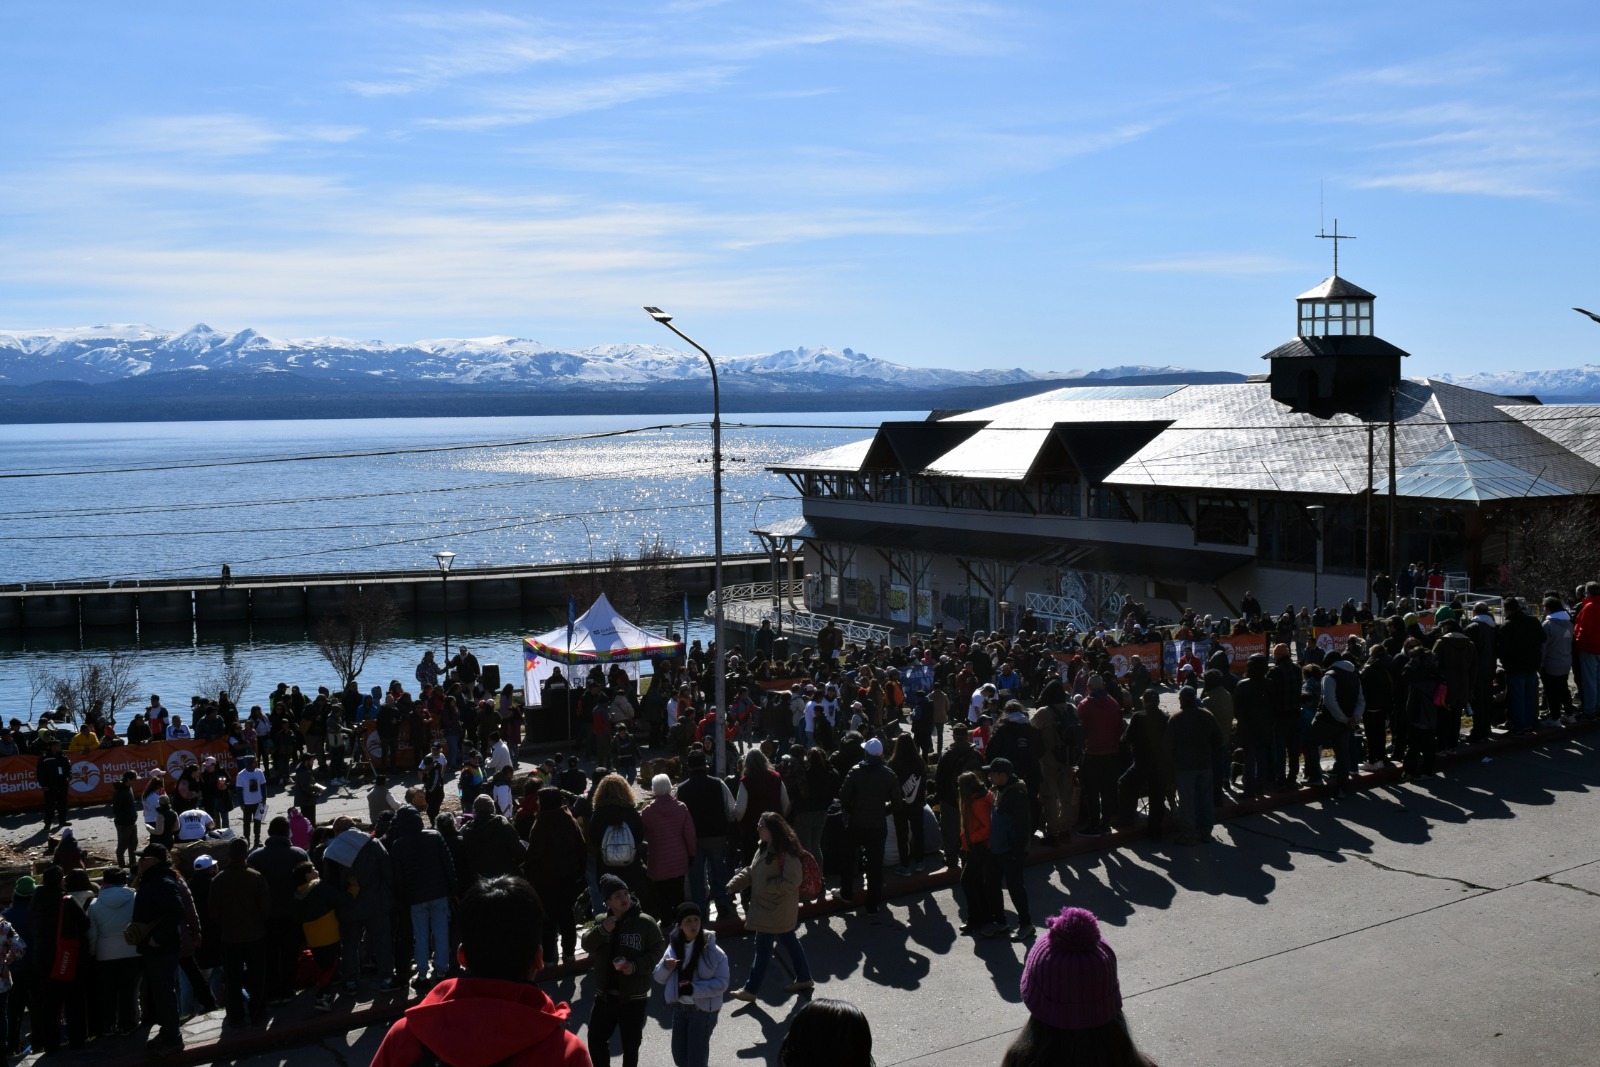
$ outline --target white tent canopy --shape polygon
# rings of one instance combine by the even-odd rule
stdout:
[[[591,664],[629,664],[628,673],[635,678],[639,677],[637,663],[658,656],[682,656],[684,646],[681,641],[649,632],[622,616],[602,593],[586,612],[574,620],[571,627],[561,626],[542,635],[524,639],[525,699],[530,704],[535,701],[543,683],[557,666],[587,666]]]

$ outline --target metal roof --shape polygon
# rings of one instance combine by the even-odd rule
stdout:
[[[1122,390],[1062,389],[952,416],[946,422],[978,423],[982,428],[919,472],[930,476],[1021,482],[1034,469],[1051,438],[1064,445],[1089,480],[1130,487],[1187,489],[1203,492],[1275,492],[1311,495],[1352,495],[1366,491],[1369,427],[1374,448],[1375,481],[1383,481],[1388,470],[1387,393],[1357,412],[1324,418],[1294,411],[1272,399],[1268,381],[1158,387],[1130,397]],[[1429,379],[1402,379],[1396,394],[1396,462],[1408,474],[1397,479],[1399,494],[1421,498],[1484,501],[1585,492],[1600,484],[1600,407],[1509,405],[1504,397]],[[872,441],[785,462],[781,470],[857,470]],[[1448,488],[1452,469],[1463,482]]]
[[[1342,299],[1372,300],[1376,299],[1375,295],[1337,275],[1333,275],[1295,299],[1302,301],[1309,300]]]
[[[1398,470],[1396,476],[1397,495],[1407,497],[1481,502],[1532,497],[1573,495],[1571,490],[1468,446],[1454,442]],[[1385,477],[1376,485],[1376,493],[1387,493],[1388,481]]]
[[[1260,358],[1267,359],[1327,357],[1364,358],[1389,357],[1407,357],[1409,353],[1378,337],[1367,335],[1351,335],[1347,336],[1299,336],[1275,348]]]

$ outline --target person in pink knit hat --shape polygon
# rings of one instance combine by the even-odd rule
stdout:
[[[1046,921],[1047,932],[1035,942],[1027,957],[1021,980],[1021,997],[1031,1016],[1005,1053],[1000,1067],[1156,1067],[1134,1043],[1124,1016],[1115,953],[1103,938],[1095,915],[1083,908],[1068,907]]]

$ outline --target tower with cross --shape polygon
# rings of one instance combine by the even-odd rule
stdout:
[[[1296,409],[1326,416],[1338,411],[1357,412],[1382,396],[1401,379],[1400,361],[1407,353],[1375,336],[1373,311],[1375,295],[1341,277],[1338,272],[1339,242],[1356,238],[1341,232],[1335,219],[1332,234],[1322,230],[1314,237],[1334,242],[1334,272],[1320,284],[1297,297],[1296,337],[1264,356],[1271,364],[1272,397]]]

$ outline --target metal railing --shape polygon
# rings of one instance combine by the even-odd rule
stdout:
[[[773,583],[769,581],[725,586],[723,610],[725,622],[755,628],[765,619],[786,635],[813,638],[830,622],[837,626],[847,642],[887,641],[894,632],[888,625],[816,613],[796,604],[797,597],[803,605],[803,581]],[[706,618],[715,617],[716,596],[715,591],[707,597]],[[773,601],[776,584],[781,606],[774,612]]]
[[[1092,630],[1094,621],[1077,598],[1064,596],[1027,592],[1024,597],[1024,607],[1037,617],[1052,622],[1065,621],[1081,632]]]

